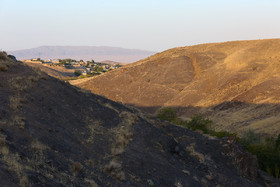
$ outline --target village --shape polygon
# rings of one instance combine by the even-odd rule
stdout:
[[[101,74],[118,68],[123,66],[117,63],[113,63],[95,62],[94,60],[88,61],[79,60],[79,61],[72,59],[55,59],[43,60],[40,58],[31,58],[33,59],[23,60],[23,62],[28,63],[40,64],[41,65],[52,68],[53,67],[64,67],[65,69],[72,70],[74,75],[79,77],[80,76],[92,76]]]

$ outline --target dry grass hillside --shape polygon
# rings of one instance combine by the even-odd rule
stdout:
[[[89,90],[97,94],[103,95],[113,100],[128,104],[132,104],[149,112],[154,113],[159,107],[166,106],[170,106],[179,108],[179,114],[186,119],[195,113],[202,113],[209,116],[214,122],[216,128],[220,130],[227,130],[239,132],[250,128],[257,131],[272,134],[280,133],[280,62],[280,39],[269,39],[267,40],[243,41],[237,41],[221,43],[215,43],[176,48],[168,50],[101,76],[76,84],[76,85]],[[224,105],[228,107],[220,107]]]
[[[147,117],[138,111],[107,99],[103,97],[86,92],[57,79],[53,78],[38,70],[8,58],[6,54],[0,52],[0,186],[134,186],[263,186],[267,185],[278,186],[279,182],[258,169],[256,157],[244,152],[242,148],[234,142],[230,142],[228,138],[214,138],[191,131],[185,128],[175,126],[151,117]]]
[[[75,69],[68,69],[64,67],[56,66],[52,65],[54,66],[39,64],[28,62],[23,62],[27,65],[32,67],[37,68],[51,76],[56,78],[59,79],[67,79],[71,78],[76,77],[74,73]]]

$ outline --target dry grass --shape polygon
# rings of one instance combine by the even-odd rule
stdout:
[[[191,144],[190,146],[186,147],[186,152],[187,150],[190,154],[191,155],[197,158],[201,163],[205,163],[205,156],[202,154],[198,152],[194,149],[195,144]]]
[[[111,109],[117,112],[118,113],[120,112],[109,103],[104,103],[100,102],[100,104],[104,105],[102,106],[106,106],[106,107]]]
[[[31,144],[31,148],[34,150],[38,151],[42,156],[43,154],[43,152],[47,149],[49,149],[49,147],[43,144],[39,141],[36,139],[37,140],[33,140]]]
[[[99,133],[94,129],[98,129],[98,125],[99,127],[102,123],[102,121],[96,121],[92,119],[87,116],[85,122],[86,124],[90,124],[86,127],[88,128],[87,134],[88,132],[89,136],[86,140],[85,142],[88,143],[93,143],[94,141],[94,134]]]
[[[26,90],[34,85],[34,83],[38,81],[41,77],[37,75],[37,76],[20,77],[11,78],[11,80],[9,80],[9,83],[10,87],[18,91],[22,91]]]
[[[118,155],[122,153],[125,149],[125,148],[132,139],[133,135],[133,133],[131,127],[132,125],[138,121],[138,117],[134,114],[129,112],[124,111],[119,114],[119,115],[122,120],[122,122],[114,129],[113,130],[115,133],[116,134],[114,143],[111,151],[113,155]]]

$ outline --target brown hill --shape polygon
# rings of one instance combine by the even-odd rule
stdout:
[[[129,63],[122,63],[114,61],[108,60],[103,60],[105,61],[101,61],[101,63],[108,64],[115,64],[126,65]]]
[[[99,76],[77,85],[83,88],[88,89],[97,94],[103,95],[113,100],[119,101],[128,104],[132,104],[149,112],[154,113],[158,107],[169,106],[180,108],[179,114],[183,117],[187,118],[196,113],[208,114],[215,123],[219,130],[243,131],[249,128],[269,134],[280,133],[280,110],[279,106],[280,98],[280,39],[271,39],[269,40],[241,41],[205,44],[171,49],[122,68],[118,70]],[[218,110],[215,106],[223,103],[228,106]],[[243,102],[238,105],[229,105],[228,102]]]
[[[5,54],[0,52],[0,186],[149,186],[244,186],[280,185],[276,181],[257,169],[256,158],[243,152],[239,146],[225,139],[213,139],[180,127],[177,127],[156,119],[146,117],[141,113],[117,103],[96,95],[85,92],[57,79],[53,78],[42,72],[10,59]]]

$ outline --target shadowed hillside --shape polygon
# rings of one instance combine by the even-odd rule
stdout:
[[[217,139],[196,133],[184,128],[174,126],[154,118],[145,116],[140,112],[104,98],[78,89],[68,84],[51,77],[44,73],[8,58],[4,53],[0,53],[0,186],[7,186],[133,186],[249,186],[278,185],[277,181],[257,169],[256,158],[249,154],[243,152],[242,148],[227,139]]]
[[[154,110],[148,110],[148,112],[154,113],[158,107],[166,106],[179,107],[198,107],[202,109],[196,112],[205,113],[209,113],[215,106],[228,101],[241,102],[255,104],[280,104],[280,39],[272,39],[270,40],[240,41],[205,44],[193,46],[176,48],[157,54],[108,74],[92,78],[76,85],[89,90],[95,93],[103,95],[111,99],[143,108],[154,108]],[[218,110],[210,117],[217,126],[225,130],[231,129],[232,121],[245,121],[257,115],[253,109],[245,107],[232,113],[227,113],[225,118]],[[273,126],[266,126],[268,133],[279,133],[279,111],[273,109],[272,113],[257,119],[264,122],[268,122]],[[262,125],[253,125],[249,121],[245,127],[262,131]],[[181,114],[182,117],[190,117],[187,112]],[[241,131],[244,126],[240,128],[235,128],[235,131]]]

